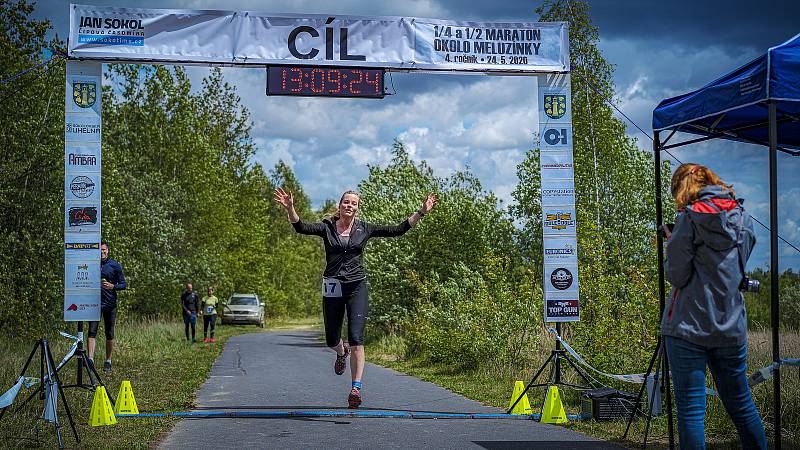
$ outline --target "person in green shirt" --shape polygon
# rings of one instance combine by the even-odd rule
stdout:
[[[204,329],[204,335],[203,342],[207,343],[209,342],[214,343],[215,341],[214,334],[215,336],[215,323],[217,315],[216,309],[219,303],[219,301],[217,297],[213,295],[214,291],[213,287],[209,287],[207,291],[209,293],[201,299],[201,313],[203,317]],[[211,329],[210,338],[207,338],[209,325]]]

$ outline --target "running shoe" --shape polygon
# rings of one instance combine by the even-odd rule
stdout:
[[[360,390],[356,388],[352,388],[348,397],[348,404],[349,408],[354,409],[358,408],[362,402],[362,398],[360,392]]]
[[[209,339],[207,338],[203,338],[203,343],[208,343],[209,341]]]
[[[210,343],[214,343],[216,342],[215,338],[210,338],[208,342]]]
[[[109,373],[112,371],[112,362],[107,360],[104,362],[104,366],[103,368],[104,372]]]
[[[346,361],[351,352],[349,344],[344,343],[344,355],[340,356],[339,357],[338,353],[335,361],[334,368],[336,375],[341,375],[344,373],[346,366]]]

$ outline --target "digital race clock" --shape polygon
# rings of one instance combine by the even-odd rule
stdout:
[[[317,66],[267,66],[267,95],[309,96],[340,97],[384,98],[384,69],[347,67]]]

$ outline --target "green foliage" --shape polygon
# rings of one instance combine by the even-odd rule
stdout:
[[[3,119],[0,129],[0,140],[3,144],[3,157],[0,161],[0,208],[4,212],[0,218],[0,296],[4,302],[0,312],[0,320],[7,335],[42,333],[61,315],[63,266],[62,234],[63,220],[63,203],[64,63],[52,63],[29,72],[10,82],[0,85],[0,115]],[[0,71],[4,78],[30,68],[42,62],[42,48],[63,49],[63,43],[57,40],[47,41],[45,36],[50,24],[46,21],[28,20],[34,6],[21,2],[0,2]]]
[[[771,274],[769,270],[757,269],[749,274],[750,278],[760,281],[760,290],[756,293],[744,293],[748,320],[748,326],[752,329],[765,329],[771,327]],[[780,324],[782,328],[796,330],[800,329],[800,274],[788,269],[779,275],[779,312]]]
[[[177,299],[184,283],[192,282],[201,293],[207,286],[215,286],[222,299],[235,292],[259,294],[265,302],[268,315],[307,315],[320,311],[316,293],[320,248],[293,236],[282,209],[271,200],[271,192],[278,183],[294,190],[301,213],[310,214],[309,202],[289,168],[280,162],[270,175],[259,165],[250,163],[255,151],[250,138],[250,118],[233,87],[224,80],[221,70],[213,69],[194,93],[184,70],[180,67],[116,65],[110,67],[109,78],[117,89],[104,91],[104,121],[106,125],[104,152],[104,232],[116,258],[124,264],[130,287],[120,307],[138,314],[169,314],[177,311]]]
[[[220,69],[211,70],[200,86],[193,88],[182,67],[107,65],[103,104],[103,238],[109,242],[111,256],[123,264],[129,288],[120,295],[120,316],[176,315],[183,282],[192,281],[200,292],[213,285],[222,299],[234,292],[256,292],[263,298],[269,315],[305,316],[319,313],[318,286],[321,255],[320,245],[295,238],[282,209],[270,199],[275,183],[288,183],[299,200],[301,214],[312,215],[308,201],[290,169],[281,163],[270,174],[252,160],[255,150],[250,137],[251,119],[232,86],[225,81]],[[0,129],[5,154],[0,164],[0,206],[5,210],[0,222],[0,295],[6,301],[0,315],[7,335],[38,336],[55,327],[62,328],[63,283],[64,63],[46,65],[0,87],[2,117],[9,118]],[[44,40],[50,23],[27,19],[34,7],[24,2],[0,2],[0,47],[4,56],[0,68],[4,77],[39,64],[43,47],[63,52],[63,42]]]

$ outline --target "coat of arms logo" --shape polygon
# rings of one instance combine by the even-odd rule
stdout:
[[[547,116],[552,119],[558,119],[564,116],[566,112],[566,95],[562,94],[544,94],[544,110]]]
[[[73,82],[73,99],[76,105],[82,108],[90,108],[95,104],[97,92],[96,91],[96,84],[93,82],[77,82]]]

